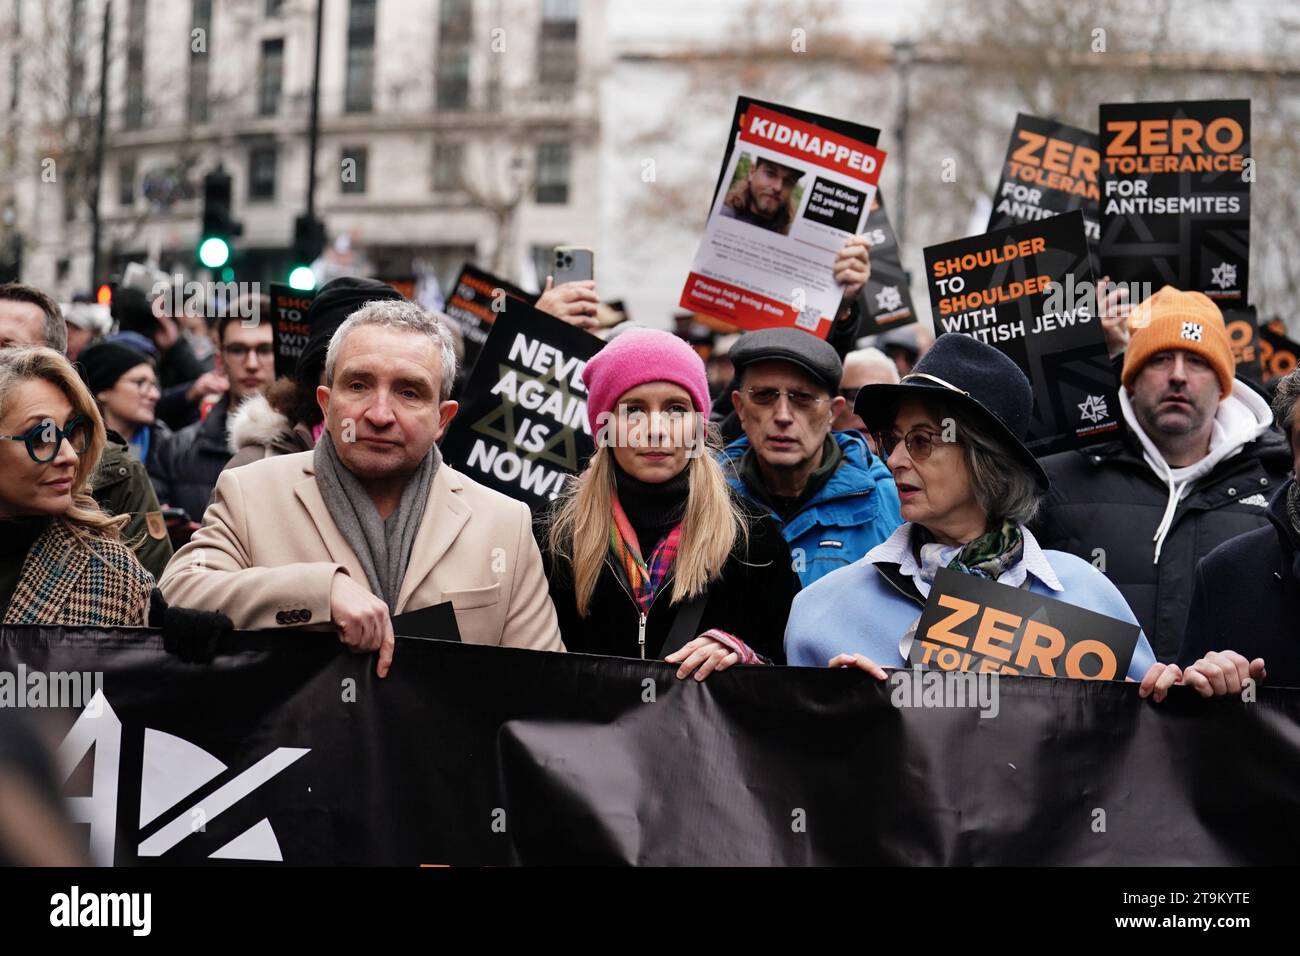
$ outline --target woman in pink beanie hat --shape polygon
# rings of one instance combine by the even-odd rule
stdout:
[[[688,344],[668,332],[632,328],[615,338],[587,363],[582,377],[588,392],[588,418],[597,449],[582,474],[556,503],[541,536],[550,591],[569,652],[662,659],[678,666],[677,676],[702,678],[738,663],[784,663],[783,636],[790,605],[799,586],[787,544],[772,520],[748,508],[731,492],[717,455],[718,437],[708,424],[709,397],[705,364]]]

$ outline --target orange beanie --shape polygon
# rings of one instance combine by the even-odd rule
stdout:
[[[1225,400],[1232,391],[1235,371],[1235,363],[1229,339],[1220,309],[1211,299],[1199,292],[1182,291],[1170,286],[1165,286],[1133,309],[1129,317],[1130,340],[1125,355],[1121,379],[1124,387],[1131,390],[1133,381],[1152,356],[1161,351],[1179,349],[1196,353],[1205,359],[1215,371],[1221,386],[1220,397]]]

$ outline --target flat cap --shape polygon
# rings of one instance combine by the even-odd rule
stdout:
[[[833,394],[838,390],[842,378],[843,368],[840,358],[833,346],[809,333],[796,328],[785,327],[758,330],[744,334],[730,351],[729,356],[738,376],[743,368],[757,362],[773,360],[790,362],[806,371]]]

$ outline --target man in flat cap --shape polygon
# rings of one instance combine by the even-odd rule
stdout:
[[[897,490],[889,470],[857,431],[832,432],[832,424],[846,402],[839,394],[843,368],[834,346],[799,329],[773,328],[745,334],[730,352],[738,380],[730,398],[745,434],[728,445],[723,453],[733,466],[733,489],[768,510],[781,526],[804,587],[838,567],[852,563],[889,537],[902,522]]]

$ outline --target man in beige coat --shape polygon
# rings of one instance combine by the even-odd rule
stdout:
[[[328,624],[354,652],[379,651],[378,675],[386,676],[395,648],[390,615],[450,601],[464,642],[563,651],[527,507],[473,481],[442,462],[436,445],[457,411],[457,403],[447,399],[456,368],[448,330],[418,307],[405,301],[369,302],[346,320],[331,340],[326,360],[326,383],[317,390],[326,426],[314,451],[271,458],[222,472],[200,530],[171,560],[159,584],[167,600],[174,605],[226,613],[242,629]]]

